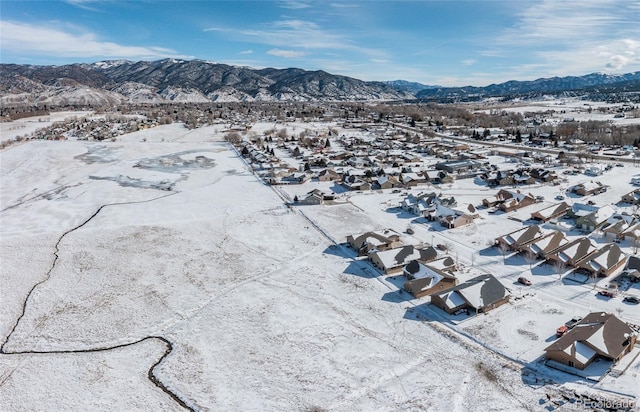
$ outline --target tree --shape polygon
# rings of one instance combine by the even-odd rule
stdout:
[[[326,148],[330,147],[330,142],[328,138],[327,137],[324,147]]]
[[[509,250],[509,246],[505,243],[501,242],[497,244],[497,245],[503,257],[503,261],[507,260],[506,259],[506,255]]]
[[[304,165],[304,171],[309,171],[311,170],[310,166],[308,162],[305,162]]]
[[[225,135],[225,140],[235,145],[241,142],[242,138],[238,132],[230,132]]]

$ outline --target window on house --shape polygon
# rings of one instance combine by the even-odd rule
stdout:
[[[573,367],[575,367],[575,365],[573,361],[568,361],[568,366]]]

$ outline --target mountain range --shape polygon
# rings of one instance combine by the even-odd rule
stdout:
[[[451,87],[431,86],[400,80],[381,82],[364,81],[349,77],[331,74],[324,71],[309,71],[295,68],[279,69],[271,68],[255,69],[197,60],[164,59],[156,61],[138,61],[116,60],[55,66],[0,64],[0,104],[6,107],[37,104],[64,105],[113,105],[126,103],[265,101],[366,101],[463,99],[535,93],[553,93],[605,86],[611,91],[640,91],[640,72],[618,75],[596,73],[578,77],[557,77],[526,81],[513,81],[481,87]]]

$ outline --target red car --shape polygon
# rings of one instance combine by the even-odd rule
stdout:
[[[556,336],[558,337],[562,337],[565,333],[567,333],[569,329],[566,325],[561,325],[563,326],[558,327],[556,332]]]
[[[529,286],[532,284],[531,281],[524,277],[519,277],[517,280],[517,282],[524,285]]]

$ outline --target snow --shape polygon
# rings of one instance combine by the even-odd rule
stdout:
[[[574,355],[577,360],[585,365],[589,360],[591,360],[596,353],[596,351],[591,348],[584,343],[580,341],[576,341],[574,345]],[[571,345],[564,350],[571,355],[572,349]]]
[[[118,409],[123,410],[182,410],[177,402],[147,379],[150,368],[167,389],[195,410],[303,410],[317,408],[339,411],[366,410],[530,410],[559,386],[528,386],[529,374],[561,383],[576,381],[537,362],[558,324],[592,310],[619,311],[625,321],[640,323],[637,307],[594,297],[593,284],[579,284],[558,278],[547,265],[527,263],[521,256],[504,256],[489,245],[494,239],[523,226],[509,214],[489,215],[485,209],[473,225],[449,230],[397,208],[402,195],[388,191],[340,194],[337,205],[286,207],[281,194],[291,198],[317,188],[331,193],[334,183],[313,182],[274,190],[261,182],[223,140],[223,131],[213,126],[189,131],[177,123],[121,136],[116,142],[30,141],[1,151],[0,229],[2,306],[0,337],[7,340],[0,358],[0,410]],[[385,228],[397,230],[405,244],[443,243],[460,267],[460,281],[489,272],[512,290],[513,301],[484,315],[453,321],[442,311],[399,292],[394,280],[377,276],[370,264],[343,245],[347,235]],[[468,180],[438,187],[444,196],[454,196],[459,204],[478,204],[493,192]],[[609,191],[593,197],[605,202],[629,191],[629,172],[639,173],[635,166],[605,172]],[[601,387],[639,395],[633,379],[625,375],[600,382]],[[532,185],[527,192],[548,196],[559,189],[551,185]],[[514,281],[524,273],[534,284],[527,290]],[[174,347],[164,359],[166,345],[155,336],[167,339]],[[402,233],[410,223],[416,232],[412,235]],[[578,231],[567,231],[571,239],[585,234]],[[626,252],[632,251],[631,243],[619,244]],[[169,182],[171,191],[157,186]],[[628,368],[637,373],[637,361]],[[580,199],[568,194],[569,203]]]

